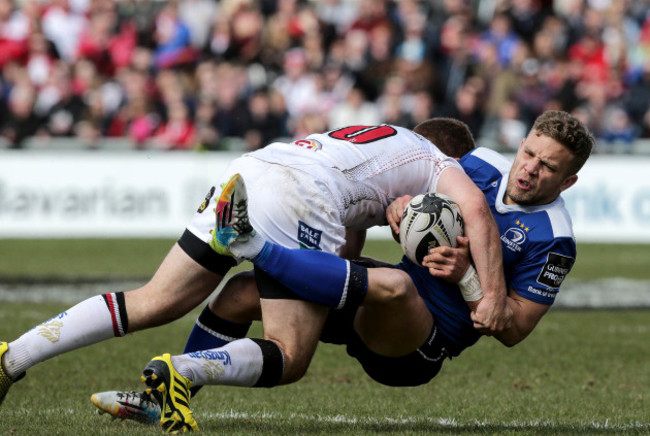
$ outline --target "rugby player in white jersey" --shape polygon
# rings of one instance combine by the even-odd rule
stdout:
[[[579,121],[563,112],[550,111],[539,117],[528,137],[523,140],[513,165],[490,150],[479,149],[460,160],[487,197],[504,238],[505,270],[510,291],[507,302],[513,314],[512,323],[496,333],[485,327],[463,299],[457,287],[431,277],[444,275],[436,271],[447,263],[441,252],[431,253],[424,262],[431,270],[424,269],[405,259],[400,265],[390,268],[371,268],[345,261],[323,252],[291,250],[267,242],[250,230],[245,213],[219,225],[219,243],[226,241],[236,255],[250,259],[268,273],[259,283],[266,339],[281,345],[282,363],[262,360],[261,379],[269,369],[281,377],[272,381],[277,384],[290,383],[302,377],[318,339],[347,345],[348,353],[359,361],[370,376],[381,383],[394,386],[424,384],[437,374],[445,358],[459,355],[463,349],[475,343],[483,333],[492,333],[507,346],[515,345],[529,334],[554,301],[562,281],[573,265],[576,252],[570,220],[559,195],[577,181],[577,172],[589,156],[594,139]],[[193,384],[224,384],[252,386],[240,369],[256,359],[238,352],[248,339],[235,341],[223,347],[175,356],[165,355],[154,358],[144,370],[144,379],[151,389],[160,390],[159,400],[169,415],[161,420],[169,426],[194,424],[187,391]],[[335,309],[328,314],[316,305],[303,324],[287,324],[276,315],[283,313],[280,304],[285,304],[275,278],[300,297]],[[397,226],[403,207],[394,202],[387,213],[392,226]],[[237,180],[234,189],[244,204],[243,184]],[[507,238],[515,229],[526,236],[515,242]],[[203,368],[217,365],[218,375]],[[475,309],[481,300],[468,304]],[[233,223],[241,225],[231,233]],[[463,273],[469,263],[465,256]],[[169,391],[186,392],[180,396]],[[471,292],[481,292],[480,285]],[[286,293],[285,299],[296,298]]]
[[[511,314],[506,304],[505,283],[502,277],[490,273],[491,268],[502,269],[502,257],[497,228],[482,194],[465,174],[456,161],[442,154],[430,141],[406,129],[394,126],[352,126],[287,144],[276,143],[235,160],[213,188],[179,240],[172,248],[151,280],[141,288],[125,292],[106,293],[86,300],[25,333],[13,342],[0,342],[0,403],[4,399],[11,385],[23,376],[27,369],[54,356],[111,338],[174,321],[195,307],[213,291],[236,261],[210,248],[214,226],[213,210],[233,207],[232,214],[240,213],[238,198],[231,198],[238,172],[249,182],[249,218],[262,236],[272,242],[292,247],[307,247],[340,254],[346,241],[346,231],[357,231],[385,223],[385,209],[395,198],[430,191],[445,193],[461,205],[466,224],[466,233],[472,240],[471,250],[485,296],[475,314],[487,328],[495,332],[502,330],[509,321]],[[269,339],[245,341],[239,344],[243,355],[257,359],[250,372],[236,382],[246,385],[266,386],[300,378],[300,368],[279,374],[277,366],[283,363],[283,348],[294,349],[296,344],[279,344]],[[328,308],[298,300],[270,300],[271,312],[288,325],[308,325],[312,315],[325,313]],[[314,323],[295,336],[296,343],[304,342],[302,335],[310,337],[322,327]],[[52,323],[57,325],[57,341],[52,341],[40,333]],[[194,428],[195,422],[181,422],[181,428]],[[225,183],[226,187],[219,193],[218,187]],[[271,320],[264,325],[271,330]]]

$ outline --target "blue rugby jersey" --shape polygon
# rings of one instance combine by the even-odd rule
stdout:
[[[576,247],[571,220],[561,197],[547,205],[527,207],[505,205],[503,201],[508,175],[512,162],[490,149],[478,148],[462,158],[460,162],[467,174],[483,192],[495,218],[501,237],[506,285],[523,297],[542,304],[552,305],[562,282],[574,264],[576,253]],[[399,266],[411,276],[420,294],[433,314],[441,331],[455,347],[451,350],[452,355],[458,355],[464,348],[473,345],[482,335],[473,328],[469,310],[456,285],[431,277],[426,268],[416,265],[404,256]]]

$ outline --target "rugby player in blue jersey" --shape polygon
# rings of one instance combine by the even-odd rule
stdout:
[[[318,340],[346,344],[348,353],[359,361],[369,375],[378,382],[394,386],[410,386],[425,383],[437,374],[445,358],[456,356],[488,332],[507,346],[516,345],[530,333],[553,302],[564,279],[575,261],[576,249],[571,222],[560,194],[577,182],[577,173],[589,156],[595,140],[579,120],[562,111],[548,111],[541,115],[520,145],[513,163],[487,149],[479,148],[460,159],[463,168],[485,195],[500,230],[504,259],[505,279],[509,289],[507,303],[513,315],[505,328],[495,331],[483,325],[475,310],[482,300],[466,302],[458,287],[439,278],[459,278],[456,266],[450,275],[449,262],[468,266],[466,241],[457,249],[436,250],[425,257],[422,267],[404,258],[400,264],[392,267],[370,267],[318,251],[289,249],[264,241],[248,224],[243,214],[222,220],[219,239],[236,257],[250,259],[260,271],[257,282],[263,302],[276,299],[300,299],[316,303],[303,325],[288,326],[263,309],[265,338],[279,345],[283,353],[281,362],[262,362],[256,374],[276,373],[276,384],[290,383],[302,378],[311,357],[303,350],[313,351]],[[236,351],[239,341],[235,340],[224,347],[176,356],[156,357],[145,367],[144,380],[153,392],[164,391],[161,400],[166,409],[181,415],[190,409],[169,391],[187,391],[192,385],[221,384],[252,386],[255,381],[247,379],[245,359],[230,360],[230,351]],[[404,197],[387,209],[387,218],[395,232],[408,198]],[[240,180],[235,189],[240,201],[245,201],[245,188]],[[341,310],[325,310],[351,300],[356,303]],[[480,296],[480,290],[475,287],[470,292]],[[219,371],[205,371],[217,367]]]

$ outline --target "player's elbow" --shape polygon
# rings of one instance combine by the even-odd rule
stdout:
[[[505,346],[509,348],[513,347],[525,339],[528,334],[521,334],[520,332],[504,331],[499,334],[495,335],[496,339],[497,339]]]
[[[512,340],[508,339],[497,338],[503,345],[509,348],[511,348],[513,347],[521,341],[516,340]]]

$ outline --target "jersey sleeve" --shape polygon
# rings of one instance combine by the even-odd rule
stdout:
[[[560,286],[572,268],[576,258],[576,247],[573,238],[563,237],[553,239],[549,241],[531,244],[525,258],[514,267],[510,274],[509,286],[523,297],[535,302],[548,305],[553,304],[558,293]]]
[[[482,191],[485,191],[490,183],[502,176],[502,172],[501,167],[507,164],[501,156],[493,156],[491,150],[487,150],[483,148],[478,148],[473,151],[463,156],[459,162],[465,172]]]

